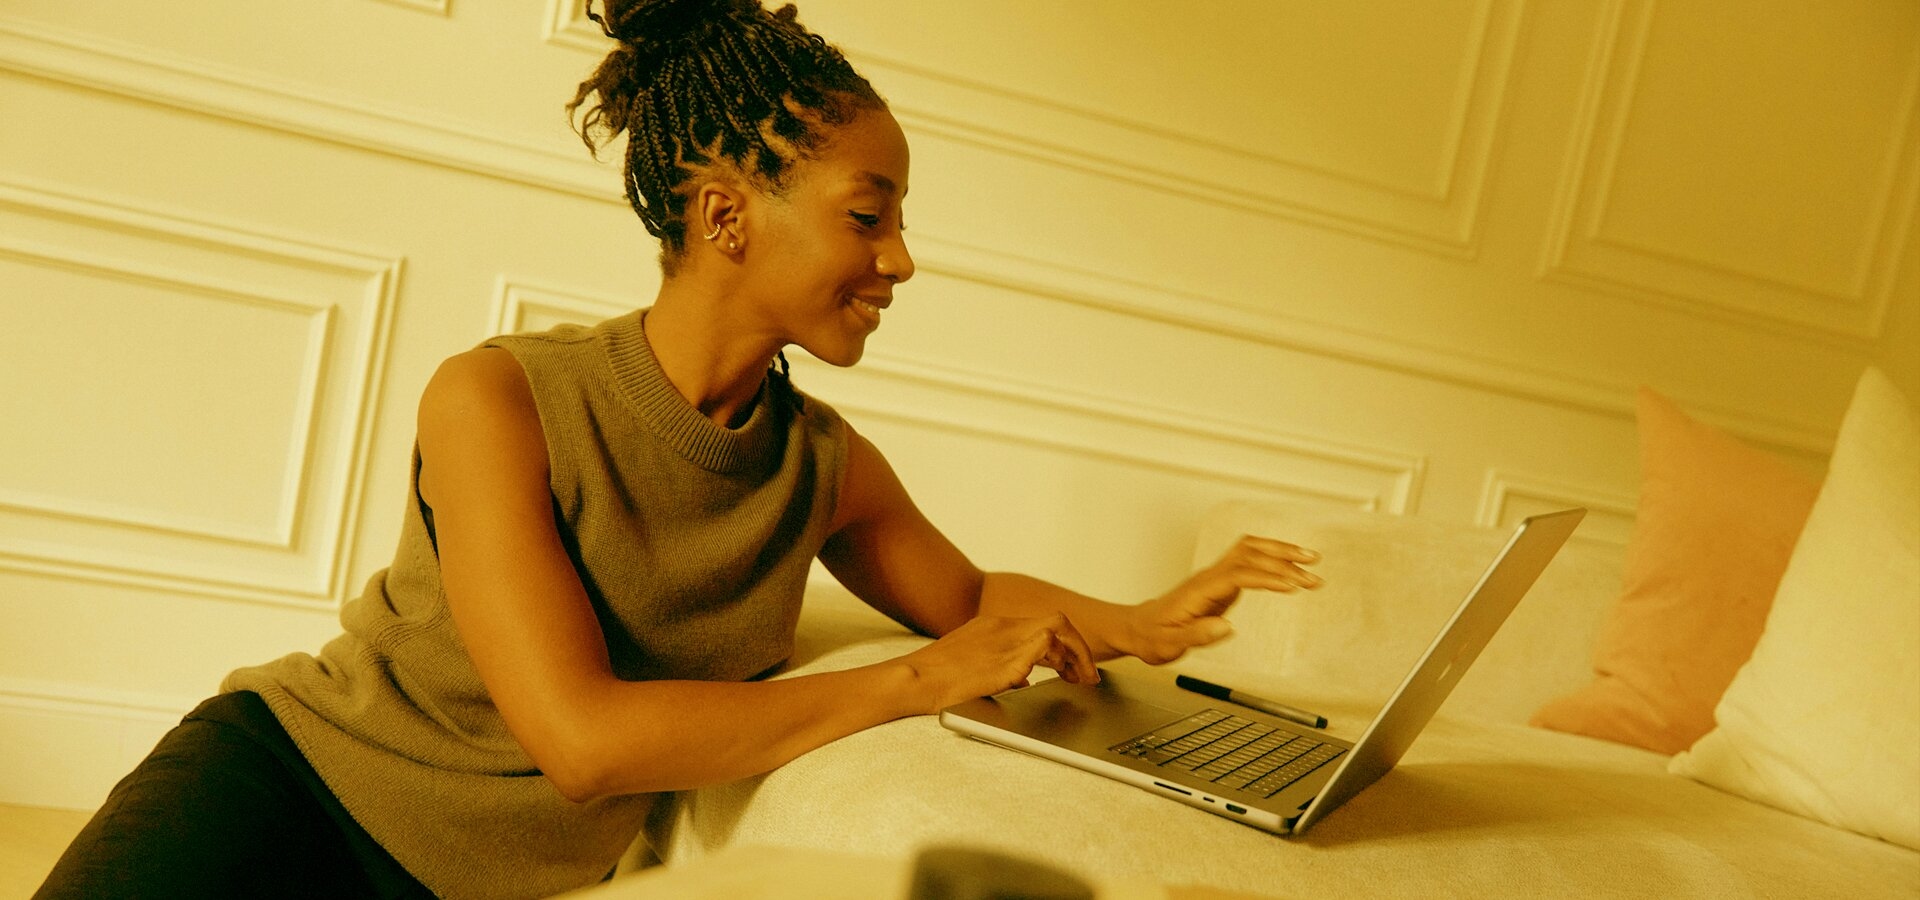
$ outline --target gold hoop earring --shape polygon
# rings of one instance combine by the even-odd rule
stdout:
[[[713,227],[712,231],[704,236],[704,240],[712,240],[717,237],[721,230],[721,223],[716,222]]]

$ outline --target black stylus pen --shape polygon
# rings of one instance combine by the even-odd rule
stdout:
[[[1229,701],[1301,724],[1322,729],[1327,728],[1328,720],[1323,716],[1270,700],[1185,675],[1177,675],[1176,684],[1181,688],[1217,699]]]

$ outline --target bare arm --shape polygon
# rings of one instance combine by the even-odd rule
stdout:
[[[1071,639],[1095,662],[1131,654],[1156,665],[1179,658],[1188,648],[1215,642],[1232,631],[1222,614],[1232,606],[1244,587],[1288,591],[1319,586],[1321,580],[1299,567],[1318,559],[1317,554],[1280,541],[1246,536],[1219,561],[1161,596],[1137,605],[1119,605],[1083,595],[1043,580],[1015,573],[980,571],[925,518],[876,447],[851,431],[849,462],[833,536],[820,556],[838,579],[871,606],[924,635],[943,636],[973,618],[1065,621]],[[1074,680],[1091,680],[1092,673],[1071,672],[1071,658],[1049,656],[1042,662]]]
[[[924,710],[932,701],[910,665],[897,660],[857,669],[764,683],[626,682],[613,675],[600,627],[554,525],[546,447],[525,375],[506,350],[482,349],[451,358],[433,377],[420,406],[421,494],[434,511],[444,582],[456,628],[510,731],[562,794],[577,802],[608,795],[692,788],[766,772],[820,745],[878,723]]]
[[[1094,639],[1093,634],[1122,608],[1026,575],[980,571],[920,511],[875,445],[850,429],[849,460],[833,534],[820,556],[834,576],[865,602],[911,629],[929,636],[945,635],[976,616],[1039,618],[1063,615],[1085,636],[1093,659],[1104,660],[1118,654],[1109,646]]]

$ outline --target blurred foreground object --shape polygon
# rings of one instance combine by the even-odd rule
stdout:
[[[909,900],[1094,900],[1094,891],[1087,883],[1060,870],[1035,862],[991,851],[957,847],[933,847],[922,851],[916,860]]]
[[[1113,880],[1087,875],[1080,894],[921,894],[909,892],[918,883],[915,857],[887,857],[781,847],[741,845],[684,865],[651,867],[597,886],[561,895],[571,900],[828,900],[939,897],[1086,897],[1098,900],[1263,900],[1260,895],[1196,886],[1165,887],[1140,879]],[[969,852],[997,860],[1010,859],[995,853]]]

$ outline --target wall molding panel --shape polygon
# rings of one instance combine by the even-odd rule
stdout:
[[[216,324],[219,340],[244,333],[263,342],[260,359],[237,358],[234,376],[266,383],[263,394],[196,396],[197,369],[149,370],[132,390],[180,412],[154,412],[157,442],[121,450],[166,460],[202,408],[237,417],[232,436],[208,435],[191,440],[252,439],[222,456],[168,465],[189,482],[158,486],[150,503],[95,498],[43,483],[0,483],[0,569],[308,608],[331,608],[339,598],[358,517],[366,451],[401,264],[399,259],[340,250],[169,212],[81,196],[46,185],[0,181],[0,264],[58,279],[59,297],[14,295],[23,323],[90,314],[107,321],[75,321],[76,328],[189,312],[189,325]],[[177,505],[204,495],[220,504],[257,509],[257,519],[213,519]],[[133,359],[152,357],[148,333],[99,332],[100,353],[115,353],[120,339]],[[32,427],[91,449],[101,438],[86,431],[87,422],[42,421]],[[67,377],[21,360],[26,368],[8,377],[26,391],[41,382],[57,396]],[[278,345],[298,348],[295,358],[277,363],[276,332],[259,332],[260,313],[289,319]],[[219,500],[220,483],[277,487],[260,496]],[[255,404],[263,404],[259,428],[252,430]]]
[[[812,384],[825,384],[836,408],[918,426],[967,434],[1070,454],[1076,457],[1108,459],[1146,470],[1206,479],[1278,497],[1322,501],[1395,514],[1411,513],[1417,506],[1425,470],[1424,457],[1357,448],[1060,388],[946,367],[870,351],[859,367],[841,370],[799,356],[794,368]]]
[[[586,0],[547,0],[546,14],[543,23],[543,37],[548,43],[585,51],[602,56],[610,49],[611,41],[598,25],[594,24],[586,15]]]
[[[90,810],[99,806],[109,789],[150,751],[159,738],[199,702],[199,698],[172,697],[0,677],[0,732],[10,737],[0,744],[0,802],[56,808]]]
[[[590,295],[561,288],[534,285],[502,274],[497,280],[486,330],[477,340],[483,340],[494,335],[545,329],[562,322],[588,325],[633,311],[635,307],[631,301]]]
[[[1577,410],[1633,421],[1636,385],[1532,368],[1463,351],[1393,339],[1271,311],[1252,311],[1213,296],[1127,280],[1057,262],[1034,259],[956,243],[915,230],[916,266],[924,271],[1134,317],[1202,330],[1238,339],[1447,382]],[[1701,420],[1761,444],[1823,455],[1831,451],[1833,436],[1821,431],[1689,399],[1681,401]]]
[[[0,484],[0,508],[56,516],[125,528],[140,528],[187,537],[213,539],[279,550],[292,550],[305,492],[303,474],[313,463],[312,423],[318,415],[323,364],[328,354],[334,307],[291,296],[268,296],[269,287],[241,287],[197,272],[175,271],[133,260],[115,260],[81,250],[39,245],[0,233],[0,257],[46,267],[60,267],[100,279],[152,285],[198,299],[263,307],[293,314],[304,320],[307,347],[301,365],[296,432],[291,437],[272,523],[260,523],[212,519],[168,510],[39,493]],[[0,205],[10,204],[6,186],[0,183]]]
[[[1573,539],[1625,547],[1634,523],[1637,501],[1635,497],[1604,489],[1578,486],[1494,468],[1488,470],[1475,523],[1487,527],[1512,528],[1527,516],[1574,507],[1584,507],[1589,511]]]
[[[838,409],[907,424],[1121,463],[1151,471],[1217,481],[1274,495],[1324,501],[1401,515],[1416,510],[1425,470],[1425,457],[1340,444],[1037,383],[938,365],[870,349],[859,366],[843,371],[799,354],[792,356],[794,371]],[[531,284],[502,275],[496,290],[492,321],[497,333],[546,328],[560,322],[587,324],[633,310],[629,301]],[[1277,473],[1302,473],[1290,479]]]
[[[409,160],[622,205],[617,173],[560,148],[510,140],[456,124],[421,125],[417,115],[369,110],[348,100],[290,87],[273,87],[242,76],[141,49],[0,19],[0,69],[22,72],[55,81],[385,153]],[[923,268],[1121,314],[1188,327],[1279,347],[1631,420],[1635,385],[1546,370],[1441,347],[1244,307],[1218,297],[1197,295],[1171,287],[1127,281],[1072,266],[969,245],[915,229],[916,258]],[[1832,435],[1821,429],[1678,396],[1674,397],[1711,424],[1758,443],[1819,455],[1831,452]],[[607,40],[581,12],[580,0],[551,0],[547,9],[549,40],[574,46],[602,48]]]
[[[380,0],[380,2],[441,16],[448,16],[450,0]]]
[[[425,112],[381,109],[359,100],[94,36],[81,35],[0,17],[0,71],[12,71],[76,87],[210,115],[263,128],[310,137],[417,162],[597,200],[623,203],[618,169],[565,149],[558,143],[502,136],[470,125],[439,119]]]
[[[1711,320],[1797,336],[1811,332],[1847,345],[1866,345],[1879,337],[1901,265],[1920,192],[1920,40],[1913,41],[1899,78],[1897,110],[1881,125],[1886,138],[1872,155],[1880,161],[1879,190],[1871,208],[1859,211],[1864,221],[1820,222],[1817,209],[1784,207],[1776,213],[1782,220],[1809,219],[1813,224],[1800,226],[1817,235],[1857,230],[1859,241],[1846,249],[1849,271],[1816,279],[1767,271],[1775,256],[1760,248],[1741,260],[1717,259],[1701,249],[1674,246],[1673,235],[1620,233],[1608,229],[1617,212],[1622,174],[1632,143],[1672,124],[1653,117],[1643,96],[1654,90],[1684,87],[1650,81],[1649,53],[1658,35],[1657,0],[1611,0],[1596,29],[1574,137],[1560,183],[1541,274],[1543,278],[1660,305]],[[1824,136],[1838,142],[1873,140],[1862,133]]]

